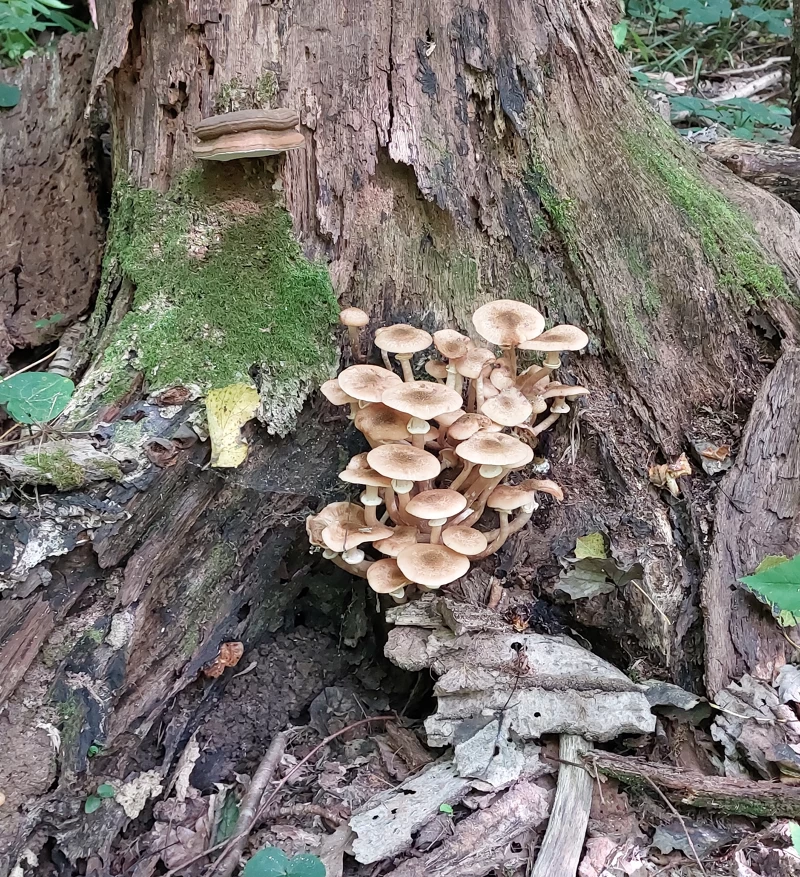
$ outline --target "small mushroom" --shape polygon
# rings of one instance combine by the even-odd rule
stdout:
[[[503,390],[495,397],[486,401],[483,406],[482,413],[501,426],[513,427],[526,422],[533,412],[533,406],[520,391],[512,387]]]
[[[446,523],[448,518],[458,514],[464,510],[467,504],[466,499],[457,491],[450,489],[433,489],[421,492],[408,501],[405,511],[414,517],[425,521],[431,529],[430,542],[435,545],[439,540],[442,528]]]
[[[407,428],[408,420],[407,416],[381,403],[375,402],[360,410],[354,420],[355,425],[367,438],[373,447],[386,442],[404,441],[409,438],[409,432]]]
[[[405,586],[411,582],[402,572],[394,558],[387,558],[372,563],[367,573],[367,578],[370,588],[378,594],[389,594],[395,602],[400,603],[405,602],[404,595]]]
[[[337,379],[331,379],[323,383],[319,388],[322,393],[331,404],[339,406],[349,404],[350,408],[350,419],[354,419],[358,411],[358,400],[350,396],[343,391]]]
[[[534,510],[538,507],[535,496],[535,490],[519,485],[500,485],[494,489],[487,499],[487,506],[496,510],[500,518],[500,527],[496,537],[477,557],[482,558],[495,553],[506,541],[510,534],[509,520],[510,516],[515,510],[520,509],[520,513],[514,520],[515,531],[521,529],[530,519]]]
[[[246,110],[210,117],[195,125],[194,132],[200,142],[192,146],[194,157],[204,160],[225,161],[268,156],[303,147],[306,139],[296,128],[299,122],[298,114],[290,110],[278,109],[274,110]]]
[[[461,392],[457,370],[455,366],[455,361],[465,356],[472,345],[470,338],[452,329],[445,329],[434,333],[433,338],[435,347],[448,361],[446,368],[447,373],[446,380],[447,386]]]
[[[325,528],[335,523],[342,523],[353,529],[358,529],[366,526],[364,509],[359,505],[348,502],[336,502],[327,505],[316,514],[309,516],[306,520],[306,528],[310,543],[315,546],[325,548],[325,544],[322,538],[322,533]]]
[[[406,523],[405,510],[408,500],[408,495],[413,488],[415,482],[431,480],[437,477],[441,470],[439,460],[432,454],[422,449],[405,444],[384,444],[368,452],[367,459],[373,469],[392,480],[391,486],[398,498],[400,517]]]
[[[382,504],[383,500],[379,494],[379,488],[385,488],[390,486],[390,480],[371,469],[353,469],[347,468],[339,474],[339,478],[346,483],[357,484],[365,486],[365,492],[361,495],[360,499],[365,509],[365,519],[367,526],[375,526],[379,523],[377,519],[376,508]]]
[[[436,359],[429,359],[424,365],[426,373],[438,381],[441,382],[446,380],[448,376],[448,368],[447,364],[440,360]]]
[[[447,439],[449,444],[453,446],[469,438],[481,429],[491,429],[493,425],[491,418],[483,414],[467,413],[462,415],[450,425],[447,431]]]
[[[540,335],[544,328],[545,320],[541,313],[531,306],[521,302],[503,299],[491,302],[478,308],[471,317],[476,330],[483,338],[501,348],[512,375],[516,376],[516,348],[523,343]]]
[[[343,391],[354,398],[364,402],[380,402],[385,391],[391,387],[401,385],[402,381],[396,374],[383,368],[372,365],[354,365],[342,371],[338,377],[339,384]]]
[[[469,484],[465,495],[468,501],[480,495],[486,488],[499,482],[508,470],[527,464],[533,457],[533,450],[526,444],[512,436],[503,433],[481,430],[456,447],[456,453],[465,463],[465,470],[471,470],[475,465],[479,466],[477,478]],[[451,485],[451,489],[456,489],[465,484],[466,478],[460,480],[464,472]]]
[[[396,557],[402,549],[417,543],[417,529],[413,526],[397,526],[390,537],[373,542],[374,547],[382,553],[390,557]]]
[[[555,423],[563,415],[571,410],[564,400],[568,396],[574,399],[581,395],[586,395],[590,391],[583,387],[551,383],[540,394],[541,399],[553,398],[549,416],[533,427],[532,431],[533,435],[539,435]]]
[[[428,590],[435,590],[453,582],[468,572],[471,563],[467,557],[441,544],[418,544],[402,549],[396,558],[398,566],[403,574],[411,581]]]
[[[429,430],[428,420],[441,415],[461,409],[462,399],[456,392],[440,384],[429,382],[412,382],[391,388],[383,394],[383,403],[389,407],[410,415],[411,419],[407,422],[407,428],[412,437],[412,441],[415,447],[422,448],[425,441],[424,437]]]
[[[487,548],[487,540],[485,535],[480,531],[470,527],[460,526],[452,526],[443,530],[441,536],[441,542],[449,548],[468,557],[479,555]]]
[[[332,523],[322,531],[322,540],[327,548],[337,553],[341,553],[344,561],[349,564],[357,564],[364,560],[364,553],[358,546],[364,543],[387,538],[393,534],[391,528],[379,524],[355,529],[341,522]]]
[[[560,353],[564,351],[577,351],[585,348],[589,342],[589,337],[584,331],[573,325],[566,324],[556,326],[536,337],[526,341],[518,345],[519,349],[525,350],[546,352],[546,356],[540,371],[536,373],[541,377],[551,373],[560,366]]]
[[[352,356],[354,361],[360,362],[361,358],[360,339],[360,330],[369,323],[369,316],[361,309],[354,307],[349,307],[342,310],[339,315],[339,322],[347,328],[351,351]]]
[[[495,361],[495,354],[486,348],[472,348],[461,358],[452,362],[460,376],[468,378],[470,382],[470,396],[474,395],[475,403],[475,412],[480,413],[484,398],[484,367]]]
[[[424,350],[433,343],[432,337],[428,332],[406,324],[398,324],[378,329],[375,334],[375,345],[387,353],[393,353],[400,364],[403,372],[405,382],[414,382],[414,376],[411,368],[410,361],[414,353]]]

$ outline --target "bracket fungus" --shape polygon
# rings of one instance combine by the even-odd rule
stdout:
[[[333,502],[306,521],[310,542],[339,566],[367,579],[372,590],[402,602],[419,590],[436,590],[455,582],[469,571],[471,564],[495,553],[534,517],[540,493],[562,502],[564,493],[555,481],[530,478],[511,485],[506,479],[531,464],[540,435],[570,411],[570,402],[589,392],[585,387],[556,382],[551,378],[563,352],[584,349],[589,339],[579,327],[559,326],[544,332],[544,317],[530,305],[504,299],[481,306],[472,317],[475,329],[493,348],[475,345],[469,337],[449,328],[433,333],[402,323],[377,329],[373,336],[385,367],[371,363],[351,365],[321,388],[332,404],[350,405],[353,422],[372,449],[354,456],[339,477],[344,482],[364,488],[359,503]],[[369,320],[362,310],[346,308],[339,319],[348,328],[354,360],[360,357],[361,332]],[[516,350],[539,351],[543,360],[518,373]],[[433,344],[441,357],[421,364],[416,376],[411,358]],[[393,367],[390,355],[397,359],[402,376]]]
[[[246,110],[209,117],[199,122],[193,130],[199,142],[193,145],[192,150],[195,157],[203,160],[226,161],[240,159],[264,157],[303,147],[306,139],[297,129],[299,117],[296,112],[286,109]]]

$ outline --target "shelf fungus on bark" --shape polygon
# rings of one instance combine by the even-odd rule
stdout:
[[[195,125],[194,132],[198,140],[192,147],[194,157],[203,160],[225,161],[269,156],[303,147],[306,139],[298,129],[299,117],[296,112],[286,109],[267,110],[245,110],[210,117]]]

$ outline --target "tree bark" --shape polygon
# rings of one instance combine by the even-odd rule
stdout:
[[[109,351],[126,353],[119,333],[126,314],[141,315],[141,283],[154,283],[141,242],[187,202],[193,125],[216,111],[273,103],[298,109],[307,146],[281,159],[196,169],[203,198],[193,201],[183,238],[199,261],[218,252],[220,215],[230,229],[283,203],[307,258],[325,260],[338,300],[366,308],[376,323],[409,319],[430,328],[469,328],[475,306],[506,295],[532,302],[552,323],[571,322],[586,328],[592,339],[588,355],[571,357],[563,373],[592,389],[590,400],[556,435],[546,452],[568,498],[498,558],[529,567],[546,579],[573,550],[576,537],[600,530],[609,535],[618,564],[644,566],[643,589],[614,592],[579,616],[632,657],[646,656],[683,685],[700,686],[704,662],[699,594],[713,531],[713,485],[698,466],[677,501],[648,483],[648,466],[672,460],[699,438],[734,444],[757,389],[782,348],[797,343],[800,218],[791,208],[682,145],[635,93],[609,35],[615,4],[511,0],[486,7],[475,2],[249,0],[138,0],[103,5],[94,89],[108,86],[117,191],[101,290],[85,354],[90,361],[70,421],[119,443],[118,424],[135,424],[138,436],[173,444],[169,465],[148,464],[121,485],[88,489],[92,520],[65,515],[70,497],[48,498],[43,521],[33,500],[14,509],[15,523],[4,532],[11,603],[37,595],[36,615],[52,626],[62,594],[87,591],[98,599],[104,645],[88,654],[77,647],[47,679],[65,718],[58,776],[62,790],[84,773],[93,740],[119,754],[122,773],[171,696],[192,682],[224,640],[241,639],[248,646],[277,624],[300,588],[302,518],[320,498],[334,496],[344,424],[314,399],[285,441],[257,432],[247,464],[233,471],[206,470],[207,446],[180,447],[181,427],[198,403],[174,410],[142,395],[162,380],[156,367],[129,356],[128,384],[108,400]],[[0,666],[22,660],[31,669],[8,703],[17,709],[47,631],[14,615]],[[4,853],[12,865],[37,819],[16,820]],[[148,192],[150,230],[125,211],[139,189]],[[50,558],[23,569],[24,543],[46,544]],[[37,577],[57,570],[59,588],[37,593]],[[94,559],[74,565],[89,532]],[[265,312],[263,331],[273,331],[285,314]],[[266,414],[266,427],[278,433],[288,428]],[[266,361],[261,372],[274,375],[279,363]],[[58,824],[57,807],[44,814]]]

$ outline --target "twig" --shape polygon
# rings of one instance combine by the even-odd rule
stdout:
[[[695,847],[687,826],[683,817],[655,783],[649,776],[644,776],[644,778],[656,792],[671,812],[679,821],[683,829],[690,848],[702,875],[706,875],[703,865]]]
[[[750,98],[759,93],[771,88],[781,82],[785,72],[781,70],[774,70],[759,77],[720,94],[711,99],[713,103],[721,103],[733,99]]]
[[[238,863],[247,841],[251,829],[255,822],[255,813],[284,753],[290,737],[288,732],[280,732],[274,738],[252,778],[250,785],[242,801],[234,832],[237,841],[216,861],[215,868],[222,877],[230,877]]]
[[[741,76],[762,71],[791,61],[790,56],[777,56],[759,64],[735,69],[718,70],[702,78],[714,79]],[[694,74],[676,78],[673,82],[680,83],[687,82],[694,79]]]
[[[661,616],[668,626],[671,626],[671,621],[662,609],[658,606],[654,600],[635,580],[631,580],[629,583],[639,590],[642,595],[647,599]]]

